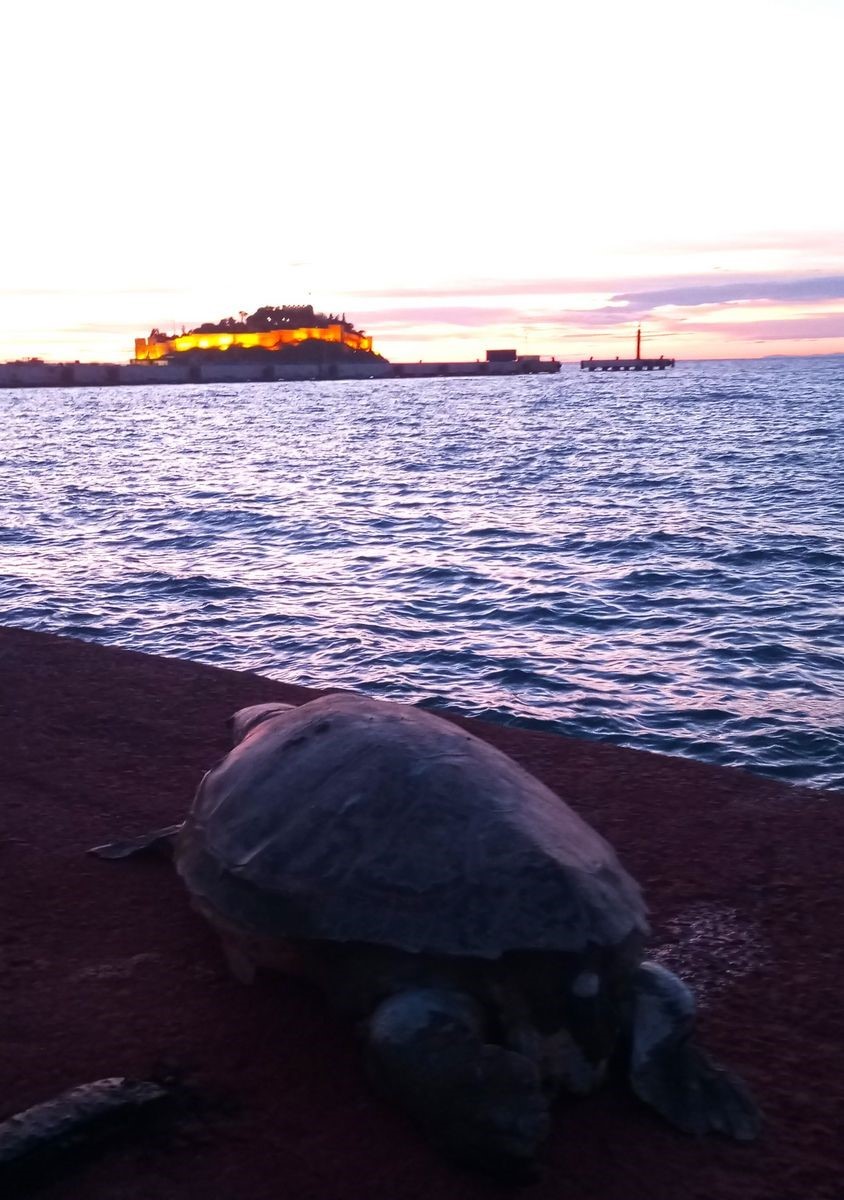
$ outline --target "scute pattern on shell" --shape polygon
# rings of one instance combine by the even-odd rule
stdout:
[[[558,797],[508,757],[452,723],[424,710],[348,694],[332,694],[260,722],[202,781],[179,842],[176,864],[188,887],[228,921],[250,931],[286,937],[368,942],[415,951],[494,958],[511,949],[579,951],[590,945],[615,946],[635,930],[648,931],[639,887],[620,865],[612,848]]]

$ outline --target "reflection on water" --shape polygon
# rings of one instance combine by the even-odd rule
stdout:
[[[394,381],[0,393],[0,620],[261,673],[316,686],[337,686],[726,763],[822,786],[844,786],[844,622],[841,615],[844,574],[844,362],[826,359],[681,366],[669,377],[589,377],[565,368],[559,376],[517,379]]]

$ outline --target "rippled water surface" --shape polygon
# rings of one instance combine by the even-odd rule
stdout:
[[[844,359],[685,364],[663,375],[588,376],[568,367],[555,377],[0,392],[0,621],[258,672],[309,685],[354,687],[379,695],[724,763],[820,786],[844,787]]]

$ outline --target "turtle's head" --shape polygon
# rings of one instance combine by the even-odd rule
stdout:
[[[258,726],[270,719],[294,708],[294,705],[278,702],[271,702],[251,706],[240,709],[229,718],[228,724],[231,730],[233,747],[237,745]]]

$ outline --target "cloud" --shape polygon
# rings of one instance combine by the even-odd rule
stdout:
[[[76,324],[57,328],[55,332],[66,334],[107,334],[141,336],[145,334],[139,333],[137,322],[83,322]]]
[[[437,300],[444,301],[462,298],[508,296],[561,296],[579,294],[607,296],[620,289],[634,289],[640,285],[667,285],[678,280],[673,276],[603,280],[568,276],[537,279],[476,279],[444,284],[434,284],[410,287],[389,287],[349,291],[341,294],[364,300]],[[702,281],[711,277],[701,275]]]
[[[811,314],[805,316],[797,315],[793,318],[787,318],[737,323],[707,321],[706,325],[700,327],[700,331],[731,335],[732,340],[753,341],[844,339],[844,313],[819,315]]]
[[[377,308],[376,309],[365,311],[355,310],[354,317],[356,324],[365,326],[377,324],[380,329],[390,325],[410,326],[423,325],[451,325],[475,327],[499,323],[525,322],[524,310],[512,307],[452,306]]]
[[[435,284],[411,287],[388,287],[373,289],[354,290],[342,294],[362,299],[406,300],[423,299],[441,300],[482,296],[557,295],[579,290],[578,281],[567,279],[513,280],[477,279],[439,285]],[[594,279],[583,285],[590,291],[594,291],[597,285]],[[603,291],[610,291],[609,287],[605,285]]]
[[[354,320],[374,333],[377,339],[424,341],[467,336],[467,330],[475,332],[510,329],[515,337],[528,330],[549,344],[573,341],[605,341],[608,335],[617,336],[635,323],[645,321],[658,328],[660,338],[693,337],[699,334],[730,335],[730,341],[844,338],[844,314],[806,311],[808,307],[844,300],[844,274],[720,276],[716,281],[709,275],[632,282],[634,286],[612,290],[593,280],[500,281],[495,285],[477,283],[477,297],[509,297],[510,305],[472,303],[468,285],[455,285],[452,292],[422,288],[401,290],[401,298],[439,299],[445,303],[390,304],[354,311]],[[718,320],[722,308],[725,316],[748,303],[755,311],[740,321]],[[596,307],[583,307],[583,296],[592,288]],[[566,304],[566,292],[577,295],[577,306]],[[795,307],[793,317],[782,314],[782,305]],[[781,309],[766,319],[765,306]],[[452,303],[458,296],[467,300],[466,304]],[[705,308],[705,321],[697,316]],[[548,301],[542,301],[543,287]]]
[[[138,286],[134,287],[107,288],[67,287],[62,288],[48,287],[13,288],[0,288],[0,296],[16,298],[86,296],[96,297],[121,296],[173,296],[185,293],[183,288]]]
[[[668,316],[664,308],[689,309],[740,303],[797,305],[844,300],[844,274],[745,274],[720,275],[716,280],[709,274],[614,281],[612,285],[593,279],[497,280],[449,285],[443,288],[429,287],[395,289],[378,297],[385,303],[363,309],[354,308],[351,314],[359,324],[388,333],[399,327],[409,329],[433,325],[476,328],[498,324],[527,325],[538,328],[575,327],[579,329],[612,327],[657,317],[664,322]],[[509,305],[471,304],[474,298],[511,300]],[[694,324],[694,311],[687,313],[689,324]],[[402,300],[416,300],[424,303],[402,304]]]
[[[844,299],[844,274],[827,276],[746,278],[716,283],[685,283],[666,288],[629,291],[613,294],[612,301],[626,304],[625,315],[630,315],[630,309],[643,314],[662,306],[690,307],[741,301],[800,302]]]
[[[478,329],[495,326],[523,327],[558,330],[613,326],[630,323],[632,319],[627,309],[611,308],[583,310],[553,307],[545,311],[524,307],[467,306],[400,307],[365,311],[355,310],[353,317],[358,326],[377,331],[377,337],[393,335],[398,331],[412,330],[415,338],[418,331],[426,327],[435,328],[440,335],[443,327]]]
[[[841,229],[806,231],[766,231],[755,233],[746,233],[727,238],[669,242],[664,240],[645,242],[634,248],[639,252],[678,255],[701,254],[724,254],[734,252],[793,252],[802,256],[809,254],[840,257],[843,249]]]

